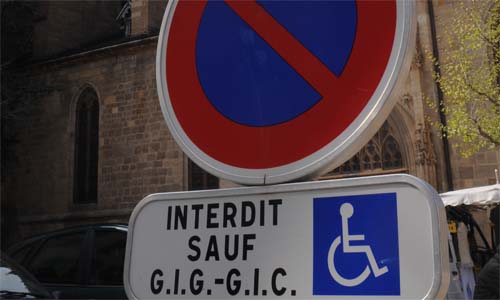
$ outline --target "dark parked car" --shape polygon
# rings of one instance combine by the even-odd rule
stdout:
[[[53,296],[30,274],[23,268],[3,254],[0,254],[0,299],[53,299]]]
[[[121,224],[98,224],[65,229],[37,236],[10,247],[7,252],[12,258],[31,272],[48,290],[61,299],[127,299],[123,285],[123,271],[127,231],[127,225]]]

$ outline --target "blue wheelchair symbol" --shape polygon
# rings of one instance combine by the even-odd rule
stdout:
[[[397,225],[397,205],[395,192],[385,194],[378,194],[338,197],[318,198],[314,199],[314,257],[313,290],[314,295],[400,295],[398,238]]]

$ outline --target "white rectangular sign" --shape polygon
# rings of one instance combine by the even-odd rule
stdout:
[[[147,197],[138,204],[130,218],[124,277],[126,292],[130,299],[218,299],[237,298],[336,299],[434,299],[443,297],[447,289],[449,276],[448,266],[447,229],[444,207],[437,193],[425,182],[409,175],[391,175],[364,178],[209,191],[154,194]]]

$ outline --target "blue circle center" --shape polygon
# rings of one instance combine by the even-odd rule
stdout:
[[[221,1],[209,1],[202,17],[196,43],[196,65],[201,86],[212,105],[225,117],[237,123],[255,127],[270,126],[286,122],[299,116],[319,102],[323,98],[312,86],[267,43],[227,5]],[[304,46],[336,75],[340,76],[349,58],[356,33],[356,2],[352,1],[258,1],[259,5],[285,28]]]

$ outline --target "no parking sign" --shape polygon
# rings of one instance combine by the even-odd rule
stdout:
[[[220,177],[244,184],[272,184],[309,176],[340,164],[354,154],[375,132],[391,110],[396,98],[389,98],[399,76],[408,66],[408,53],[413,39],[411,35],[413,4],[409,1],[173,1],[168,4],[159,39],[157,55],[157,83],[162,110],[171,133],[186,154],[204,169]]]

